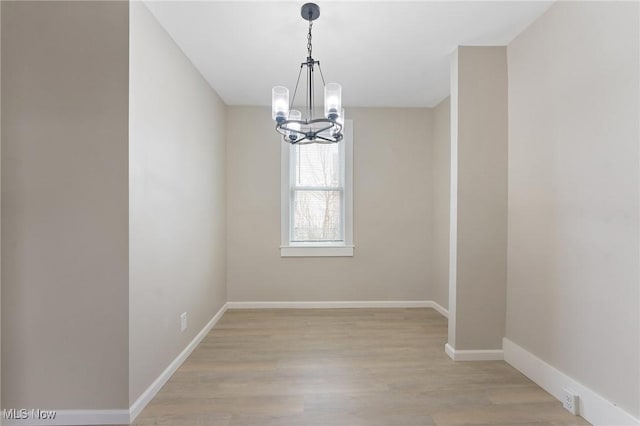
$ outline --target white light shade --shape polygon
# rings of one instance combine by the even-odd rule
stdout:
[[[325,116],[326,118],[335,119],[340,114],[341,110],[341,95],[342,89],[340,84],[334,83],[328,83],[324,89],[324,96]]]
[[[291,110],[288,119],[291,120],[302,120],[302,114],[300,111],[296,110]],[[288,123],[287,126],[290,129],[300,131],[301,127],[300,123]],[[297,139],[300,135],[294,132],[288,132],[288,136],[295,136]]]
[[[272,119],[277,121],[278,119],[285,120],[289,112],[289,91],[286,87],[280,86],[275,86],[272,90]]]

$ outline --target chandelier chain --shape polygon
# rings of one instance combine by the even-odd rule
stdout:
[[[308,51],[308,57],[311,58],[312,56],[312,32],[311,34],[312,29],[313,21],[310,20],[309,22],[308,41],[307,47]]]

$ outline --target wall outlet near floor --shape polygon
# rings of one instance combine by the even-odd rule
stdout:
[[[182,332],[186,330],[187,328],[187,313],[185,312],[180,315],[181,325],[181,330]]]
[[[563,391],[563,400],[562,398],[563,407],[573,414],[578,416],[579,410],[578,406],[579,402],[579,398],[577,394],[575,394],[572,390],[564,388]]]

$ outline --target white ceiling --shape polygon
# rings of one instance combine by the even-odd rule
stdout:
[[[458,45],[506,45],[552,5],[550,1],[465,1],[318,1],[322,13],[313,26],[313,57],[320,61],[327,82],[340,82],[343,87],[343,106],[433,107],[449,94],[450,55]],[[306,57],[306,40],[308,25],[300,16],[300,8],[304,1],[149,1],[145,4],[228,105],[271,105],[271,86],[284,85],[293,91],[300,64]],[[297,98],[303,100],[303,89]]]

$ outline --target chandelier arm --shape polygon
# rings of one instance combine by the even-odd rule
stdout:
[[[310,100],[310,114],[308,120],[312,120],[314,116],[315,96],[315,74],[313,66],[313,64],[311,64],[310,80],[309,84],[310,84],[311,99]]]
[[[311,77],[311,70],[307,62],[307,83],[305,105],[305,120],[309,120],[311,116],[310,115],[311,112],[309,107],[310,103],[310,91],[309,80]]]
[[[305,64],[301,64],[296,84],[292,98],[289,106],[289,110],[290,110],[294,107],[293,106],[295,100],[295,97],[297,92],[298,86],[300,80],[302,68],[304,65]]]
[[[320,64],[320,61],[317,61],[318,66],[320,73],[323,84],[323,87],[327,85],[326,84],[322,71]]]
[[[334,127],[335,125],[334,123],[330,123],[324,127],[318,129],[314,132],[318,135],[321,133]],[[314,122],[318,123],[322,123],[324,121],[314,120]],[[319,135],[318,137],[320,137]]]
[[[306,125],[322,123],[326,123],[328,125],[318,130],[318,132],[330,129],[330,128],[337,127],[339,131],[344,127],[340,123],[326,118],[318,118],[307,121],[301,120],[285,120],[277,124],[277,127],[280,127],[286,130],[290,130],[295,131],[295,129],[290,129],[286,127],[289,124],[294,123],[302,125]]]
[[[320,123],[328,123],[327,127],[324,127],[316,132],[320,132],[336,127],[338,132],[341,132],[343,128],[343,125],[336,121],[330,120],[332,119],[322,118],[317,118],[319,119],[314,119],[310,121],[309,120],[309,124]]]
[[[305,134],[306,133],[300,130],[288,127],[287,128],[288,125],[293,123],[302,125],[306,123],[305,122],[300,120],[286,120],[276,125],[276,129],[280,132],[280,131],[285,132],[293,132],[301,134]]]
[[[337,141],[335,140],[326,138],[322,136],[317,136],[316,139],[316,143],[325,144],[336,143]]]

